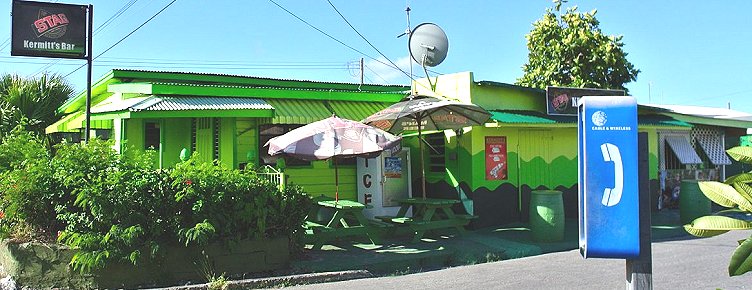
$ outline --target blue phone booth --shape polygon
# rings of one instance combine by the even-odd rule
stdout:
[[[639,221],[638,150],[637,105],[634,97],[624,96],[588,96],[580,98],[578,110],[579,222],[579,239],[580,251],[584,258],[637,258],[640,252]]]

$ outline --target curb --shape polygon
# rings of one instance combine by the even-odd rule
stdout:
[[[370,272],[363,270],[353,270],[349,271],[325,272],[283,276],[227,281],[225,289],[248,289],[271,288],[277,288],[285,286],[301,285],[341,281],[368,278],[375,277]],[[157,288],[155,289],[170,290],[198,290],[209,289],[210,283],[192,285]]]

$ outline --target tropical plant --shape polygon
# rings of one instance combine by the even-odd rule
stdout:
[[[6,74],[0,77],[0,134],[6,134],[21,122],[24,117],[28,120],[25,124],[27,130],[43,134],[46,127],[59,120],[61,116],[56,110],[73,94],[73,89],[62,76],[44,74],[38,78],[24,78],[18,75]]]
[[[699,188],[710,200],[722,206],[730,209],[717,212],[713,215],[705,216],[696,219],[691,223],[684,226],[685,230],[692,235],[700,237],[709,237],[719,235],[732,230],[747,230],[752,229],[752,172],[738,174],[727,178],[724,182],[706,181],[699,182]],[[736,249],[731,258],[728,269],[729,275],[734,276],[741,275],[752,270],[752,235],[748,239],[739,241],[739,245]],[[725,151],[735,160],[748,164],[752,164],[752,147],[735,147]]]
[[[578,12],[576,6],[568,8],[563,15],[560,11],[562,3],[567,1],[555,0],[555,7],[546,9],[544,16],[533,24],[533,29],[526,35],[529,61],[523,65],[524,75],[515,83],[525,86],[544,89],[548,86],[559,86],[627,90],[624,85],[636,79],[639,72],[626,58],[627,54],[623,49],[622,36],[609,36],[604,34],[599,27],[599,22],[596,18],[596,10],[586,13]]]
[[[113,142],[95,139],[85,144],[57,144],[52,156],[38,135],[23,129],[21,125],[3,138],[0,144],[0,238],[11,238],[17,241],[39,240],[44,241],[58,241],[77,250],[70,263],[75,270],[87,272],[104,267],[111,262],[125,261],[134,264],[159,256],[168,248],[179,245],[191,247],[214,243],[229,243],[246,239],[289,237],[293,245],[298,245],[303,220],[312,204],[306,193],[299,186],[287,186],[282,190],[258,175],[252,168],[240,171],[190,159],[173,169],[153,169],[151,152],[138,151],[121,154],[112,149]]]

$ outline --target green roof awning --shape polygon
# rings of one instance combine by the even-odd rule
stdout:
[[[77,131],[85,126],[85,115],[82,111],[67,115],[58,121],[47,127],[44,131],[48,134],[56,132],[68,132]]]
[[[271,123],[276,124],[306,124],[318,121],[330,117],[333,113],[325,107],[323,101],[313,100],[287,99],[271,99],[265,99],[274,109],[274,115],[271,119]]]
[[[342,118],[348,119],[356,121],[360,121],[373,114],[379,111],[388,107],[391,103],[371,102],[360,102],[338,101],[327,101],[328,104],[332,109],[336,115]]]
[[[513,124],[576,124],[576,116],[547,115],[543,113],[535,111],[513,110],[505,110],[503,111],[490,111],[491,115],[491,119],[500,123]]]
[[[686,122],[679,120],[673,118],[669,116],[658,114],[646,114],[644,115],[638,115],[638,124],[641,125],[665,126],[676,127],[692,127],[692,125]]]
[[[548,115],[544,113],[535,111],[511,110],[495,111],[491,111],[491,118],[501,123],[510,124],[576,124],[576,116],[552,115]],[[644,115],[638,115],[638,124],[641,125],[666,126],[673,127],[685,127],[689,128],[693,126],[686,122],[672,118],[672,117],[660,114],[646,114]]]
[[[274,116],[270,122],[274,124],[305,124],[315,122],[329,117],[335,114],[342,118],[358,121],[364,119],[374,113],[389,106],[389,103],[375,102],[334,101],[309,100],[293,99],[274,99],[270,98],[264,100],[274,108]]]

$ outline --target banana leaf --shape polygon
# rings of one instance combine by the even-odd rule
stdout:
[[[743,242],[734,252],[732,256],[730,261],[728,270],[730,276],[736,276],[741,275],[747,272],[752,271],[752,236]]]
[[[746,221],[724,216],[704,216],[696,219],[691,223],[684,226],[685,230],[692,235],[700,237],[710,237],[722,234],[732,230],[745,230],[752,229],[752,222]]]
[[[746,183],[741,182],[737,182],[732,185],[737,191],[740,195],[743,198],[752,204],[752,186],[751,186]],[[752,212],[752,208],[743,208],[740,204],[740,208],[741,208],[750,212]]]
[[[700,189],[709,199],[718,204],[725,207],[734,207],[737,205],[744,210],[752,211],[752,203],[741,195],[734,187],[720,182],[710,181],[698,182]]]
[[[716,212],[714,215],[723,216],[737,219],[742,220],[749,222],[752,222],[752,213],[736,208],[732,209],[729,209]]]
[[[752,173],[741,173],[727,178],[724,182],[726,184],[731,185],[734,183],[739,182],[743,182],[747,183],[748,182],[752,182]]]
[[[726,151],[733,159],[743,163],[752,164],[752,147],[740,146],[739,146],[726,150]]]

